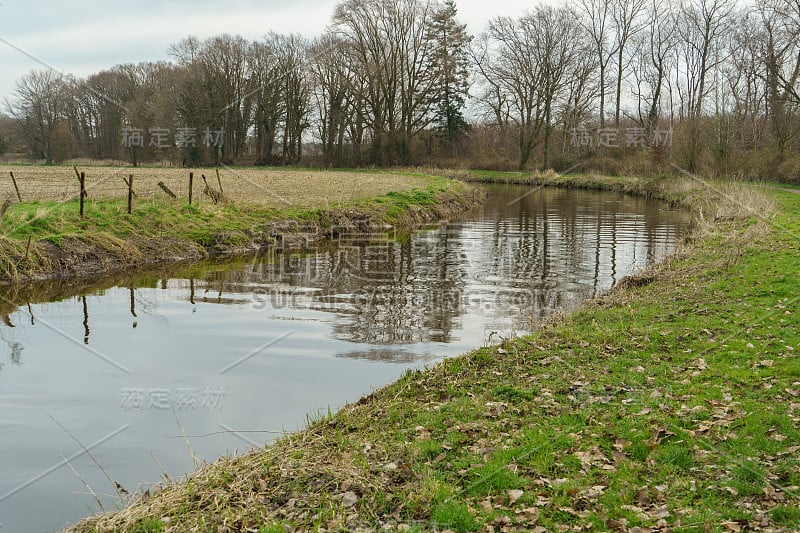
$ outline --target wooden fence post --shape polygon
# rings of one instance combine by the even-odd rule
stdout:
[[[133,175],[130,173],[128,181],[128,192],[127,209],[127,213],[131,215],[132,209],[133,184]]]
[[[177,199],[177,197],[166,185],[163,181],[159,181],[157,185],[171,198],[173,199]]]
[[[16,181],[15,178],[13,171],[9,171],[12,181],[14,187],[18,198],[18,202],[22,203],[21,195]]]
[[[192,204],[193,188],[193,172],[189,172],[189,183],[188,198],[188,202],[190,206]]]
[[[81,171],[79,175],[80,187],[80,217],[84,217],[84,202],[86,194],[85,187],[85,173]]]
[[[220,177],[220,173],[218,169],[215,169],[219,187],[220,189],[220,194],[223,195],[224,195],[223,187],[222,186]]]

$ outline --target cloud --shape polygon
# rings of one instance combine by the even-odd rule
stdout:
[[[43,63],[65,73],[83,76],[120,63],[167,60],[167,47],[191,34],[204,38],[223,33],[239,34],[249,39],[258,39],[271,30],[287,33],[300,33],[310,37],[321,33],[329,21],[335,5],[335,0],[311,0],[291,3],[241,1],[223,4],[216,2],[174,2],[141,9],[135,1],[118,8],[95,2],[82,2],[79,13],[94,12],[92,17],[81,16],[72,4],[53,3],[38,16],[32,16],[30,9],[23,12],[14,9],[18,4],[0,6],[0,36],[38,61],[5,44],[0,42],[0,59],[4,76],[0,77],[0,98],[12,95],[15,80],[31,70],[44,68]]]
[[[60,71],[78,76],[84,76],[121,63],[167,60],[167,47],[190,34],[205,38],[224,33],[239,34],[249,39],[257,39],[272,30],[284,33],[300,33],[309,37],[321,34],[330,22],[337,0],[225,0],[174,0],[166,3],[98,0],[81,0],[75,3],[52,0],[0,0],[0,36],[34,57]],[[472,33],[478,33],[484,29],[486,21],[498,15],[518,16],[534,5],[528,0],[496,0],[490,3],[480,0],[456,0],[460,18]],[[43,68],[41,64],[0,42],[0,63],[3,75],[0,79],[0,100],[13,92],[15,80],[33,69]],[[542,0],[552,2],[566,0]]]

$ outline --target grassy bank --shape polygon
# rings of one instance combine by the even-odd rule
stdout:
[[[578,188],[588,190],[602,190],[658,199],[693,209],[698,207],[696,200],[709,201],[708,191],[699,178],[690,176],[665,176],[619,177],[594,174],[559,174],[550,170],[543,172],[515,172],[473,170],[469,171],[450,171],[445,173],[451,178],[474,183],[492,183],[526,185],[537,187]]]
[[[54,186],[35,192],[28,178],[22,197],[40,199],[7,205],[0,224],[0,282],[26,281],[39,279],[99,275],[147,264],[202,258],[210,254],[242,253],[270,246],[290,246],[303,240],[328,238],[338,232],[374,232],[388,224],[402,226],[448,217],[480,201],[480,194],[473,189],[441,177],[407,173],[335,173],[281,172],[263,174],[255,191],[250,191],[254,179],[215,181],[216,200],[196,190],[192,206],[186,198],[171,198],[156,185],[164,176],[139,177],[134,181],[137,194],[131,214],[127,214],[127,200],[120,197],[118,180],[96,179],[90,197],[86,202],[84,217],[80,217],[78,199],[52,199]],[[48,168],[41,180],[55,179],[53,169]],[[373,184],[372,195],[361,189],[364,183]],[[57,179],[63,181],[64,168],[55,167],[61,173]],[[286,196],[293,186],[297,194]],[[169,189],[179,190],[174,182]],[[136,170],[146,174],[150,169]]]
[[[796,308],[800,291],[800,195],[783,192],[766,193],[750,188],[685,179],[651,183],[649,193],[689,206],[698,216],[694,231],[674,258],[622,282],[610,294],[590,302],[573,315],[556,319],[533,335],[473,351],[424,371],[416,371],[301,431],[247,456],[223,459],[121,511],[89,518],[68,531],[350,531],[355,530],[452,531],[791,531],[800,529],[800,330]],[[585,185],[594,188],[600,181],[591,177]]]

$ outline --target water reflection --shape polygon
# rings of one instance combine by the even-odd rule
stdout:
[[[278,252],[254,259],[245,269],[211,271],[200,279],[188,279],[191,302],[200,286],[204,302],[243,304],[251,300],[256,310],[306,309],[336,314],[330,330],[334,338],[350,342],[384,345],[452,342],[464,326],[463,316],[482,317],[482,330],[504,336],[529,331],[557,310],[568,311],[611,287],[619,279],[670,253],[675,237],[687,222],[684,213],[666,209],[661,205],[615,195],[548,189],[526,195],[527,190],[508,188],[491,195],[488,204],[459,220],[404,237],[392,235],[368,242],[340,239],[336,245],[311,250]],[[172,288],[183,288],[188,281],[172,281]]]

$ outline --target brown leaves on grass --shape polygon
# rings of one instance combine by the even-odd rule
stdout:
[[[584,472],[588,472],[594,468],[598,468],[602,470],[611,471],[615,470],[616,468],[610,459],[604,454],[600,448],[596,446],[592,446],[588,451],[577,451],[573,454],[580,460],[581,468]]]

